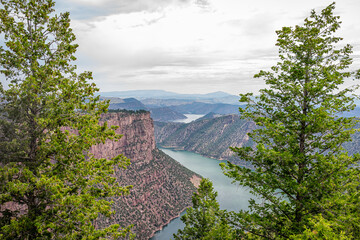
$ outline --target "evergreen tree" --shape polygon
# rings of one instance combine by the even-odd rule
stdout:
[[[206,239],[219,240],[234,239],[234,232],[227,223],[225,215],[225,212],[220,210],[219,205],[216,199],[218,193],[214,191],[212,182],[207,178],[201,180],[198,192],[193,195],[192,199],[193,207],[187,209],[187,213],[180,218],[186,225],[183,230],[179,229],[177,234],[174,234],[175,239],[201,239],[205,240]]]
[[[342,229],[343,226],[339,225],[336,221],[330,221],[325,219],[320,215],[316,216],[314,216],[309,222],[309,226],[306,227],[304,232],[300,234],[293,235],[292,234],[291,239],[298,240],[312,240],[316,239],[323,240],[331,240],[335,239],[340,240],[347,240],[354,239],[354,237],[351,233],[347,232]]]
[[[253,98],[251,93],[242,95],[241,101],[248,103],[246,109],[240,109],[243,118],[253,121],[260,127],[249,135],[257,145],[255,149],[249,147],[231,148],[241,159],[251,163],[255,170],[240,167],[230,163],[221,165],[225,174],[241,185],[248,187],[253,194],[258,197],[258,201],[250,200],[250,210],[233,214],[233,221],[243,237],[266,239],[285,239],[301,234],[314,226],[313,221],[315,216],[321,216],[325,222],[340,218],[344,213],[344,195],[351,194],[348,188],[356,177],[358,169],[350,167],[358,162],[359,156],[349,156],[342,147],[343,142],[351,140],[351,136],[356,130],[352,129],[356,122],[354,118],[339,117],[339,113],[355,109],[354,98],[351,94],[357,87],[345,88],[342,85],[345,79],[359,76],[359,72],[350,71],[352,47],[348,44],[338,49],[337,44],[342,38],[333,35],[340,26],[339,17],[333,15],[335,2],[318,13],[313,10],[302,26],[284,27],[277,32],[280,61],[268,71],[262,71],[254,77],[265,79],[268,88],[260,90],[260,96]],[[356,196],[352,194],[348,199]]]
[[[0,70],[7,82],[8,87],[0,86],[0,239],[95,239],[125,236],[129,232],[129,228],[121,229],[117,224],[102,228],[95,228],[98,215],[111,216],[111,204],[108,197],[128,192],[129,187],[121,187],[115,180],[114,173],[116,165],[125,168],[129,161],[121,155],[110,160],[94,158],[88,150],[92,145],[104,142],[107,138],[115,140],[119,138],[114,132],[114,128],[108,128],[106,124],[99,126],[99,116],[107,110],[108,103],[101,102],[94,95],[98,90],[93,83],[88,83],[92,78],[91,72],[77,73],[76,66],[70,63],[75,60],[74,54],[78,45],[74,44],[75,37],[70,27],[69,13],[55,14],[53,0],[0,0],[0,35],[2,39],[0,49]]]

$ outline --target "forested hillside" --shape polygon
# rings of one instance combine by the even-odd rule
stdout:
[[[136,235],[136,239],[148,239],[156,231],[160,229],[172,219],[177,216],[187,207],[191,205],[191,195],[196,189],[194,185],[191,181],[199,176],[195,173],[187,169],[173,159],[157,149],[155,145],[153,123],[149,112],[143,111],[136,112],[127,110],[104,114],[101,119],[102,123],[106,121],[109,126],[118,126],[117,133],[124,136],[118,141],[106,141],[105,144],[100,144],[92,147],[91,152],[97,157],[110,159],[118,154],[122,154],[131,159],[131,163],[126,170],[117,170],[115,175],[116,179],[120,184],[133,185],[128,196],[118,197],[114,198],[112,208],[116,212],[110,220],[102,220],[97,222],[102,226],[107,226],[109,222],[119,224],[122,226],[134,225],[132,230]]]
[[[195,121],[188,123],[158,122],[154,121],[155,133],[155,139],[158,146],[168,148],[172,148],[194,152],[207,157],[215,158],[221,160],[230,160],[230,161],[240,165],[249,165],[239,160],[239,158],[231,151],[229,147],[248,146],[255,146],[252,140],[246,135],[257,127],[254,124],[241,119],[239,115],[229,115],[221,116],[214,114],[209,114],[209,117],[205,116]],[[349,154],[352,155],[356,153],[360,153],[360,132],[357,132],[352,135],[352,141],[344,143],[344,147]],[[360,124],[358,124],[353,128],[360,128]]]
[[[176,111],[185,114],[207,114],[211,112],[221,114],[238,114],[239,110],[239,105],[226,104],[222,103],[218,103],[214,104],[199,102],[194,102],[190,104],[185,104],[169,107]]]
[[[239,160],[229,148],[229,146],[251,146],[252,142],[246,134],[255,128],[255,124],[242,119],[237,115],[227,115],[225,116],[209,119],[198,120],[187,124],[179,123],[167,123],[155,122],[155,138],[158,146],[185,150],[199,153],[205,156],[222,160],[230,160],[235,163],[242,165],[245,163],[239,161]]]

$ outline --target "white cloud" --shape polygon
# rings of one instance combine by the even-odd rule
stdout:
[[[222,90],[236,94],[240,92],[252,91],[264,86],[262,81],[251,77],[261,69],[267,69],[276,62],[277,50],[275,46],[276,38],[275,31],[284,26],[300,25],[313,7],[319,10],[332,2],[327,0],[307,0],[299,1],[277,0],[270,1],[264,0],[243,1],[235,0],[107,0],[100,1],[89,0],[71,0],[72,6],[70,10],[75,19],[72,23],[79,45],[79,68],[93,70],[96,81],[102,91],[146,88],[153,89],[159,88],[181,92],[206,92]],[[342,16],[343,26],[339,34],[345,38],[344,42],[349,42],[355,45],[355,53],[360,56],[360,47],[358,37],[360,22],[356,10],[360,8],[360,2],[356,0],[343,0],[337,4],[336,12]],[[70,4],[70,0],[58,1],[63,9]]]
[[[63,0],[57,1],[62,8],[66,8],[75,12],[75,18],[85,19],[102,16],[105,16],[113,14],[119,14],[137,12],[145,11],[149,12],[153,12],[161,10],[169,6],[181,6],[189,4],[192,0]]]

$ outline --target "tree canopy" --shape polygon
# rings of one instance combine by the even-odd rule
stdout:
[[[106,124],[99,125],[100,115],[107,111],[108,103],[102,102],[94,95],[98,90],[94,83],[90,83],[92,76],[91,72],[78,73],[72,62],[76,59],[74,55],[78,46],[74,43],[75,37],[70,26],[69,13],[55,14],[53,0],[0,0],[0,35],[2,44],[0,48],[0,72],[5,78],[7,86],[0,86],[0,239],[85,239],[116,238],[129,234],[129,228],[122,229],[117,224],[100,229],[96,221],[100,215],[107,217],[111,216],[111,196],[127,193],[130,187],[123,187],[118,184],[114,176],[115,167],[125,168],[130,161],[121,155],[111,159],[97,159],[89,151],[90,147],[109,139],[117,140],[120,136],[114,134],[114,128],[108,128]]]
[[[181,219],[185,224],[184,229],[180,229],[177,234],[174,234],[175,239],[181,239],[196,240],[200,239],[225,240],[230,240],[235,238],[234,230],[230,228],[225,217],[226,213],[219,208],[219,204],[216,199],[218,193],[214,190],[212,182],[208,179],[205,178],[201,180],[199,187],[198,192],[193,194],[192,200],[193,206],[190,208],[188,208],[186,214],[181,217]]]
[[[278,31],[279,62],[268,71],[261,71],[254,77],[264,79],[268,87],[259,91],[261,95],[254,97],[250,94],[243,94],[240,101],[247,102],[247,107],[240,110],[242,118],[255,122],[260,127],[249,134],[256,144],[255,150],[251,147],[231,148],[240,158],[252,164],[254,170],[240,167],[230,163],[221,165],[225,174],[239,184],[248,188],[259,200],[250,200],[250,210],[232,214],[232,221],[242,237],[250,239],[286,239],[308,233],[314,237],[319,231],[311,231],[325,226],[339,236],[344,233],[358,233],[358,208],[348,206],[359,201],[358,192],[356,188],[358,180],[358,168],[351,167],[358,163],[359,155],[349,156],[342,147],[343,143],[351,140],[351,134],[358,130],[353,129],[357,119],[339,117],[339,113],[355,109],[353,92],[358,86],[346,88],[343,84],[348,78],[358,78],[360,72],[348,70],[352,62],[350,45],[338,45],[342,38],[334,35],[340,26],[339,17],[333,14],[335,2],[318,13],[314,9],[301,26],[285,27]],[[322,220],[321,224],[313,224],[316,218]],[[350,224],[346,219],[352,219],[357,221]],[[344,222],[348,223],[346,228]]]

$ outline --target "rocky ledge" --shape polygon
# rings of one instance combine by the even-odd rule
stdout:
[[[106,113],[102,118],[102,121],[107,121],[109,125],[116,125],[120,127],[115,131],[123,136],[118,142],[108,141],[104,144],[97,145],[92,147],[91,152],[97,157],[111,158],[119,154],[123,154],[127,157],[131,159],[131,164],[127,170],[117,170],[117,179],[120,184],[125,185],[134,185],[129,195],[115,198],[113,208],[116,211],[112,218],[100,223],[105,225],[111,223],[117,223],[124,227],[133,224],[133,232],[136,233],[136,239],[148,239],[165,225],[172,219],[178,216],[186,207],[191,206],[191,197],[196,188],[195,186],[198,182],[199,176],[187,169],[155,147],[154,126],[149,112],[126,112]]]

